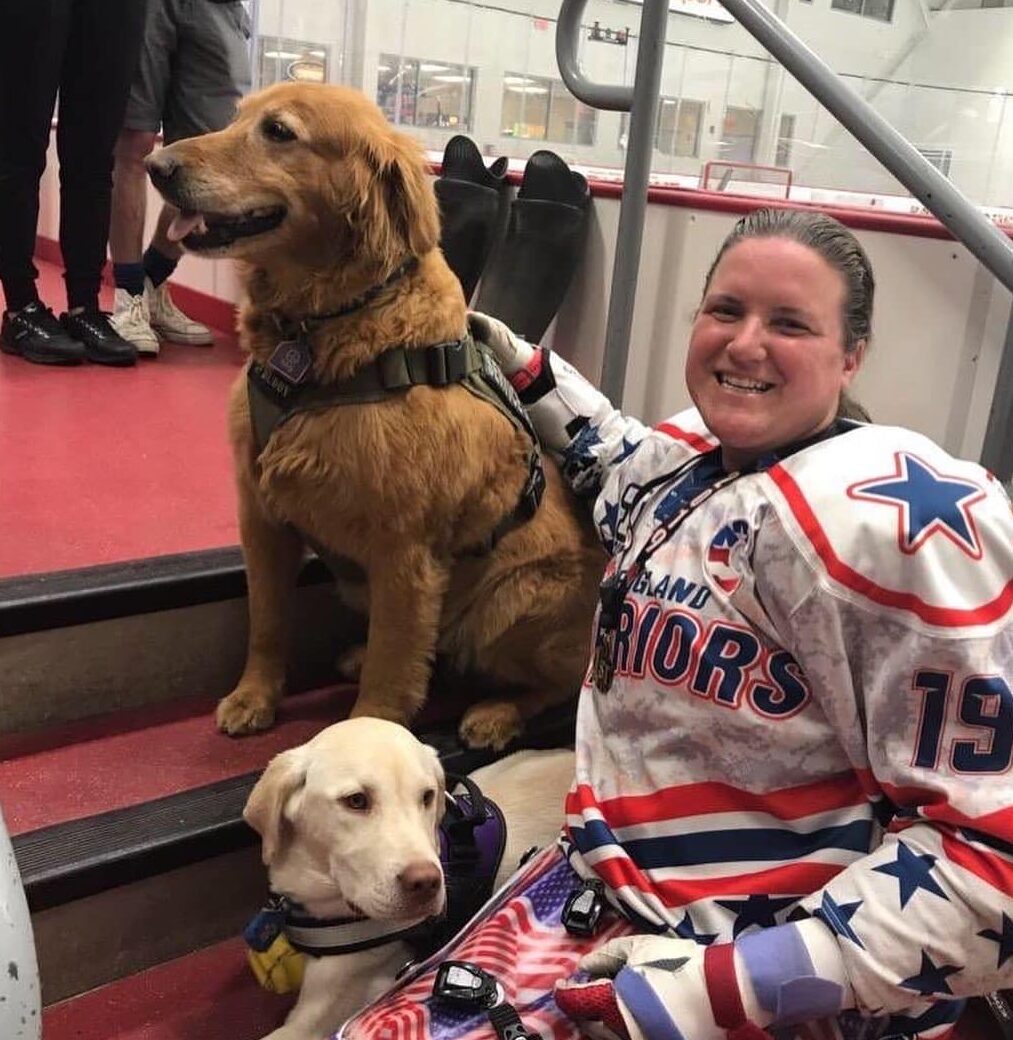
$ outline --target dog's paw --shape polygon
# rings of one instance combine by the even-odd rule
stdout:
[[[350,648],[339,655],[335,663],[335,668],[338,676],[350,682],[359,682],[366,653],[365,643]]]
[[[232,737],[261,731],[269,728],[273,725],[275,717],[275,708],[273,703],[248,691],[239,688],[221,700],[216,708],[216,721],[219,729]]]
[[[508,701],[487,701],[473,706],[466,712],[459,726],[459,735],[466,745],[473,748],[489,747],[500,751],[523,731],[523,720],[515,703]]]

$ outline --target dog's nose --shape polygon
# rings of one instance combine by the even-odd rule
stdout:
[[[436,894],[440,887],[442,880],[442,873],[438,866],[429,862],[421,861],[407,865],[398,875],[397,879],[400,886],[406,894],[417,900],[427,899]]]
[[[181,167],[179,161],[166,149],[162,149],[147,157],[145,164],[150,178],[155,187],[160,190],[164,190],[169,186]]]

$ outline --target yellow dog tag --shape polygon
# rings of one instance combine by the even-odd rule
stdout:
[[[296,991],[301,987],[304,969],[304,955],[291,946],[284,934],[279,934],[266,950],[260,952],[248,947],[247,955],[251,968],[261,986],[270,992],[281,994]]]

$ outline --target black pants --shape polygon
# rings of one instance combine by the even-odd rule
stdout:
[[[96,306],[109,229],[114,144],[121,129],[130,82],[135,71],[144,24],[145,0],[0,0],[0,279],[9,309],[17,309],[36,299],[34,256],[39,206],[39,182],[45,166],[55,100],[59,92],[57,143],[60,166],[60,234],[69,307]]]

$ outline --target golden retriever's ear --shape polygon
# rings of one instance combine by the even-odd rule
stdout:
[[[282,844],[284,831],[287,825],[284,814],[286,806],[292,796],[304,785],[306,777],[305,755],[298,748],[281,753],[273,758],[253,789],[246,803],[243,814],[245,821],[260,834],[262,841],[262,857],[264,864],[269,866]]]
[[[417,257],[424,256],[436,247],[439,237],[439,216],[434,190],[430,182],[425,158],[420,146],[406,135],[392,132],[385,140],[371,141],[368,162],[373,174],[373,182],[365,192],[362,205],[360,229],[367,249],[375,258],[384,261],[391,271],[405,259],[406,252]]]

